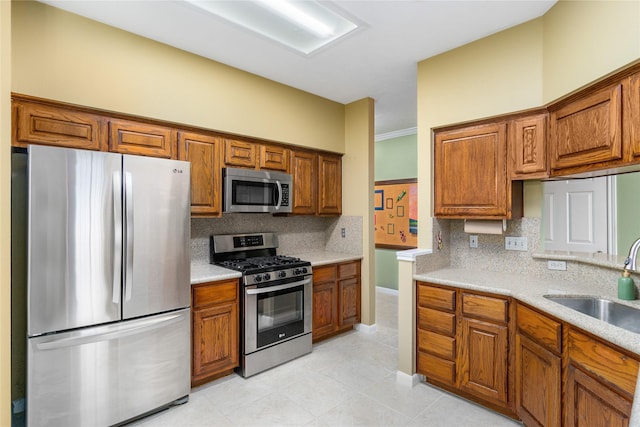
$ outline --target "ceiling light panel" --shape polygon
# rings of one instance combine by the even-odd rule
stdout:
[[[242,0],[238,1],[204,0],[185,0],[199,8],[275,41],[308,55],[348,34],[357,29],[358,25],[317,1],[305,0]]]

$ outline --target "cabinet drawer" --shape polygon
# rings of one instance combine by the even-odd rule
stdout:
[[[610,347],[605,343],[596,340],[574,330],[570,329],[568,335],[568,340],[567,347],[570,360],[581,366],[586,370],[602,378],[611,383],[632,397],[635,390],[639,364],[638,360],[636,360]]]
[[[234,166],[256,168],[256,145],[245,141],[229,140],[225,140],[224,153],[224,160],[225,166]]]
[[[428,285],[418,281],[418,304],[422,307],[431,307],[444,310],[455,311],[456,290],[445,289]]]
[[[238,280],[231,280],[229,281],[225,281],[201,284],[193,286],[192,293],[193,298],[192,303],[193,309],[225,302],[231,302],[237,300],[238,286]]]
[[[264,169],[277,170],[287,172],[289,165],[289,150],[283,147],[267,145],[260,145],[260,158],[259,165],[260,169]]]
[[[456,378],[456,366],[454,361],[444,360],[435,356],[422,352],[418,352],[417,359],[417,372],[425,376],[429,379],[435,379],[452,385],[455,384]]]
[[[517,327],[520,331],[534,339],[539,344],[557,353],[561,352],[562,325],[558,322],[550,319],[545,316],[534,311],[518,303],[516,310]]]
[[[336,277],[337,269],[335,265],[330,265],[332,266],[316,267],[312,268],[313,278],[313,283],[320,283],[324,282],[335,281]]]
[[[338,267],[338,276],[340,279],[350,277],[354,277],[358,275],[359,271],[359,262],[351,262],[353,263],[340,264]]]
[[[465,293],[462,294],[462,311],[463,315],[469,315],[480,318],[502,322],[506,322],[508,318],[508,301],[504,299]]]
[[[438,334],[430,331],[418,330],[418,351],[429,353],[447,360],[455,361],[455,346],[456,342],[455,338],[450,337]]]
[[[418,309],[418,328],[435,332],[451,336],[455,336],[455,314],[440,311],[428,308],[420,307]]]

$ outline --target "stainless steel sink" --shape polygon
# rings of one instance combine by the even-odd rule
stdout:
[[[640,333],[640,310],[602,298],[583,296],[544,295],[545,298],[587,315],[635,333]]]

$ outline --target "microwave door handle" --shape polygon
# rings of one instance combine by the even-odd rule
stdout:
[[[279,180],[276,180],[277,191],[276,198],[277,202],[275,208],[276,210],[280,210],[282,202],[282,188],[281,184]]]

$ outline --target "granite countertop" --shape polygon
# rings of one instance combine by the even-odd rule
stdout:
[[[524,275],[491,272],[473,269],[444,269],[424,274],[414,275],[414,280],[427,281],[433,283],[504,295],[511,296],[540,310],[585,330],[623,348],[640,355],[640,335],[612,325],[586,315],[544,298],[543,295],[552,294],[586,295],[606,298],[624,304],[640,309],[640,301],[623,301],[609,295],[602,294],[602,289],[592,285],[566,281],[556,281],[544,280]]]
[[[237,271],[228,269],[215,265],[200,261],[201,262],[192,262],[191,267],[191,284],[197,284],[242,277],[241,273]],[[281,255],[293,256],[311,262],[312,266],[318,266],[363,259],[361,255],[356,255],[332,252],[320,251],[316,252],[285,254]]]

